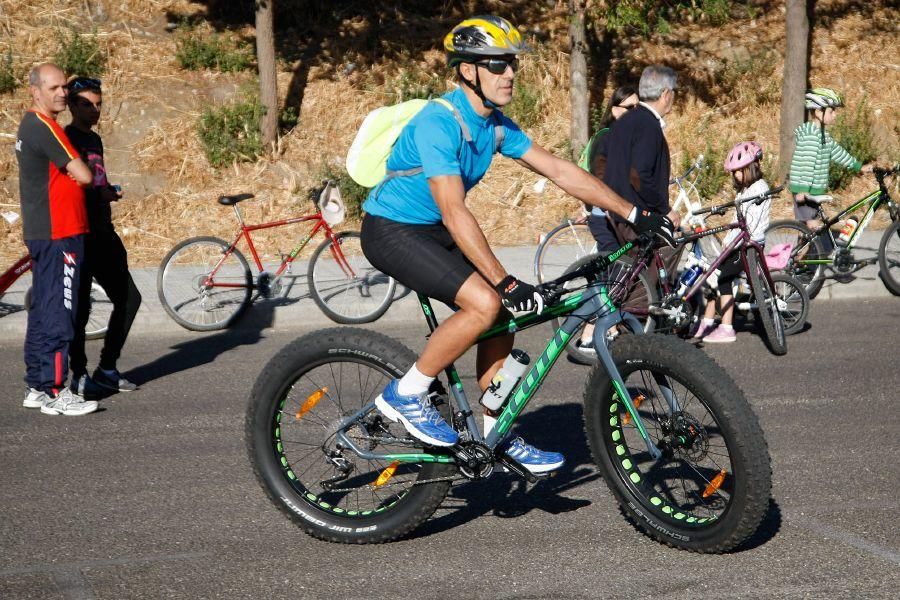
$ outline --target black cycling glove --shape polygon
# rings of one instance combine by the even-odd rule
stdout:
[[[533,311],[540,315],[544,306],[544,300],[542,295],[535,287],[527,283],[520,281],[511,275],[507,275],[495,288],[501,297],[504,307],[513,312],[528,312]]]
[[[638,209],[633,225],[635,231],[639,234],[647,234],[656,235],[662,238],[669,246],[674,247],[675,243],[673,235],[675,228],[673,223],[667,216],[645,210]]]

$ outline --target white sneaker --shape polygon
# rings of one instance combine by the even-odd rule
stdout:
[[[24,408],[41,408],[43,403],[46,399],[46,395],[43,391],[28,387],[30,388],[22,404]]]
[[[47,396],[41,407],[41,413],[51,415],[79,416],[91,413],[97,410],[98,406],[98,402],[94,401],[85,401],[83,397],[73,393],[69,387],[64,387],[54,399]]]

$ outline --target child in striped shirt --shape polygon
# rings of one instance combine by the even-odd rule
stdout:
[[[807,199],[807,195],[819,195],[825,193],[828,185],[829,167],[832,162],[855,171],[872,171],[870,166],[863,167],[862,163],[836,142],[826,131],[826,127],[836,120],[836,109],[844,106],[842,97],[830,88],[813,88],[805,94],[807,121],[795,129],[796,145],[790,168],[790,190],[794,195],[794,207],[795,217],[804,222],[812,229],[817,227],[817,207]]]

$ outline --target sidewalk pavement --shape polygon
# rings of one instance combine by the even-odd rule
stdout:
[[[306,278],[306,264],[295,264],[293,271],[296,275],[292,285],[285,281],[286,297],[257,300],[240,319],[263,318],[265,327],[291,327],[299,324],[324,328],[338,326],[321,312],[309,296]],[[201,335],[182,328],[170,318],[161,306],[156,289],[157,267],[132,269],[132,275],[142,295],[142,304],[132,328],[132,333],[172,333],[183,332],[185,336]],[[854,274],[854,280],[847,284],[841,284],[829,278],[815,301],[836,299],[887,297],[892,296],[878,276],[878,264],[868,266]],[[20,279],[0,301],[0,339],[11,340],[24,337],[26,314],[22,307],[25,291],[30,284],[30,275]],[[528,282],[536,282],[534,271],[535,244],[523,246],[495,248],[495,253],[510,273]],[[395,301],[380,321],[388,322],[405,322],[423,318],[415,295],[398,286]],[[882,231],[866,231],[854,252],[855,256],[862,258],[875,255]],[[449,309],[436,302],[435,306],[439,319],[450,315]]]

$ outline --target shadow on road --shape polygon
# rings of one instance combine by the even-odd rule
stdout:
[[[232,328],[209,335],[194,332],[195,338],[172,346],[170,352],[151,362],[131,370],[124,375],[130,380],[139,385],[176,373],[213,362],[218,356],[237,347],[254,345],[263,338],[262,331],[274,325],[274,313],[277,302],[266,301],[252,305]]]
[[[412,537],[427,536],[457,527],[487,514],[503,518],[519,517],[535,509],[554,514],[573,511],[591,504],[591,500],[568,497],[564,494],[600,477],[593,464],[582,428],[582,408],[580,404],[569,403],[544,407],[519,416],[514,432],[523,435],[528,442],[542,449],[558,451],[564,454],[566,462],[557,474],[531,486],[512,474],[496,474],[486,481],[467,483],[454,487],[439,511],[450,511],[431,519],[413,533]]]
[[[498,474],[483,482],[468,482],[454,487],[434,517],[411,534],[411,538],[425,537],[463,525],[470,521],[489,514],[501,518],[521,517],[533,510],[542,510],[553,515],[573,511],[593,504],[589,498],[571,498],[566,494],[602,477],[594,465],[583,429],[583,406],[575,402],[542,407],[519,417],[514,434],[519,433],[538,448],[562,452],[567,462],[554,476],[540,481],[529,488],[528,483],[511,474]],[[763,545],[775,536],[780,529],[782,520],[780,508],[774,499],[770,499],[769,506],[757,531],[734,551],[748,550]]]

